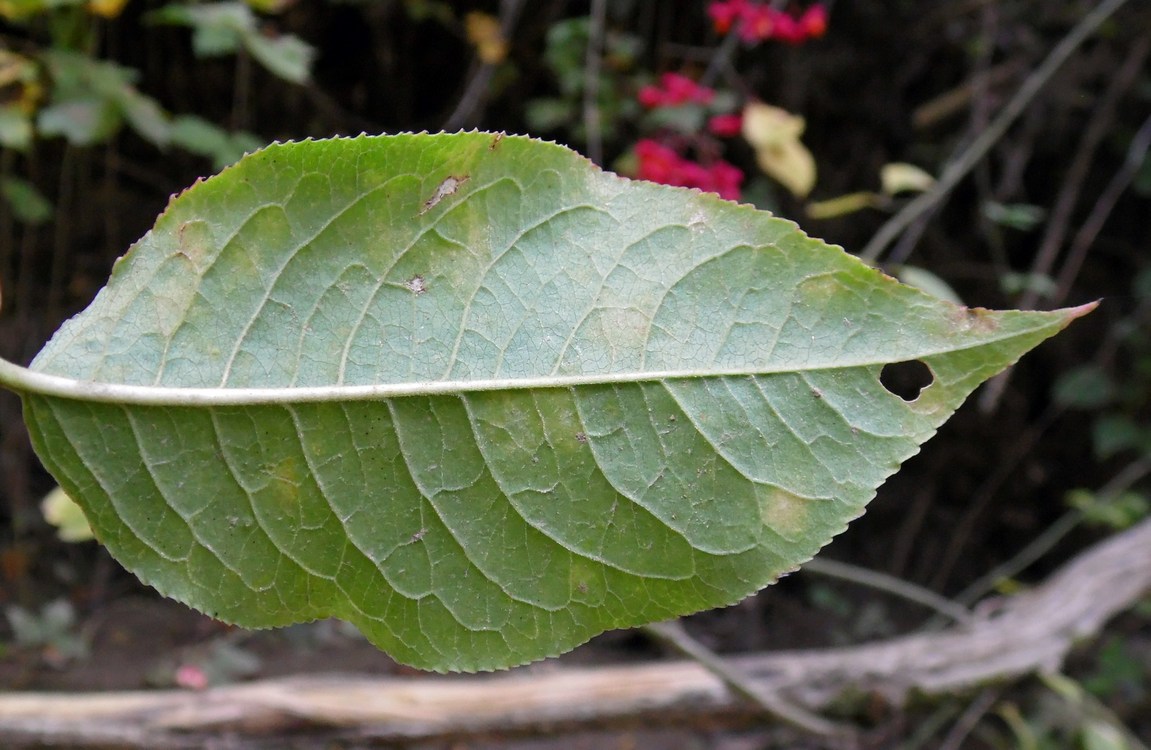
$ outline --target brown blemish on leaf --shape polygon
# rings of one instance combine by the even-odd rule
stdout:
[[[506,134],[501,132],[495,134],[493,139],[489,145],[488,148],[489,151],[495,151]]]
[[[404,286],[410,291],[417,296],[423,294],[428,290],[428,286],[425,280],[422,276],[417,274],[410,279],[404,282]]]
[[[982,308],[957,307],[952,317],[957,326],[961,327],[961,331],[970,331],[989,332],[994,331],[1000,326],[992,311]]]
[[[459,176],[448,176],[439,184],[429,199],[425,201],[419,215],[423,215],[440,203],[443,199],[456,193],[460,187],[470,179],[470,175],[461,175]]]
[[[579,443],[584,444],[588,443],[588,438],[586,434],[582,432],[577,432],[575,438]]]
[[[198,272],[207,258],[210,245],[210,238],[207,226],[202,221],[186,221],[181,223],[177,231],[177,255],[189,261]]]

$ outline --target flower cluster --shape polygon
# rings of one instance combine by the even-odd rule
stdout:
[[[821,3],[814,3],[799,15],[793,15],[785,11],[776,9],[767,3],[750,0],[717,0],[709,4],[708,12],[718,33],[725,34],[734,29],[741,39],[750,44],[772,39],[783,41],[792,44],[799,44],[811,38],[821,37],[826,31],[828,20],[826,7]]]
[[[744,175],[742,171],[728,162],[717,159],[706,166],[685,157],[669,146],[652,139],[641,139],[634,150],[638,161],[638,178],[669,185],[693,188],[716,193],[727,200],[739,200],[740,188]]]
[[[636,97],[642,105],[650,109],[665,106],[676,106],[689,103],[708,104],[713,100],[715,92],[710,88],[700,85],[688,77],[678,73],[670,72],[662,75],[660,79],[660,85],[648,85],[641,88]]]

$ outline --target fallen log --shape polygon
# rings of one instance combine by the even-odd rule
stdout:
[[[754,717],[755,709],[730,692],[718,678],[695,662],[677,661],[611,667],[573,668],[544,664],[499,675],[459,677],[369,677],[333,675],[266,680],[193,692],[168,690],[90,694],[9,693],[0,697],[0,747],[42,747],[182,749],[298,746],[303,738],[313,737],[318,746],[347,740],[362,745],[489,733],[519,734],[632,724],[657,718],[662,724],[700,720],[737,721]],[[730,660],[766,691],[812,711],[824,710],[846,695],[872,695],[900,707],[911,694],[942,695],[1059,668],[1073,645],[1098,633],[1107,620],[1130,606],[1151,589],[1151,519],[1085,550],[1033,590],[986,604],[971,623],[939,632],[915,634],[855,647],[749,655]]]

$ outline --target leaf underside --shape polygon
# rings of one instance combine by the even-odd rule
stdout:
[[[22,395],[36,450],[63,487],[82,505],[101,541],[143,581],[213,616],[253,628],[333,616],[348,619],[397,660],[435,670],[493,670],[561,653],[602,632],[734,603],[806,561],[863,510],[877,488],[984,381],[1086,310],[1033,313],[969,310],[924,295],[805,235],[788,221],[699,192],[629,181],[604,172],[567,149],[526,138],[472,133],[370,137],[273,145],[175,198],[150,232],[117,264],[108,285],[86,311],[67,323],[20,377],[5,377]],[[886,390],[878,379],[884,363],[925,362],[934,381],[910,402]]]

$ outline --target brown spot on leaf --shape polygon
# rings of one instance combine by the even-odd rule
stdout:
[[[470,175],[461,175],[459,176],[448,176],[439,184],[429,199],[425,201],[419,215],[423,215],[440,203],[443,199],[456,193],[460,187],[470,179]]]
[[[417,274],[410,279],[404,282],[404,286],[415,295],[420,295],[424,293],[428,290],[428,286],[423,276]]]
[[[996,330],[999,326],[999,322],[991,311],[984,308],[976,308],[958,307],[952,317],[955,323],[965,331],[991,332]]]

